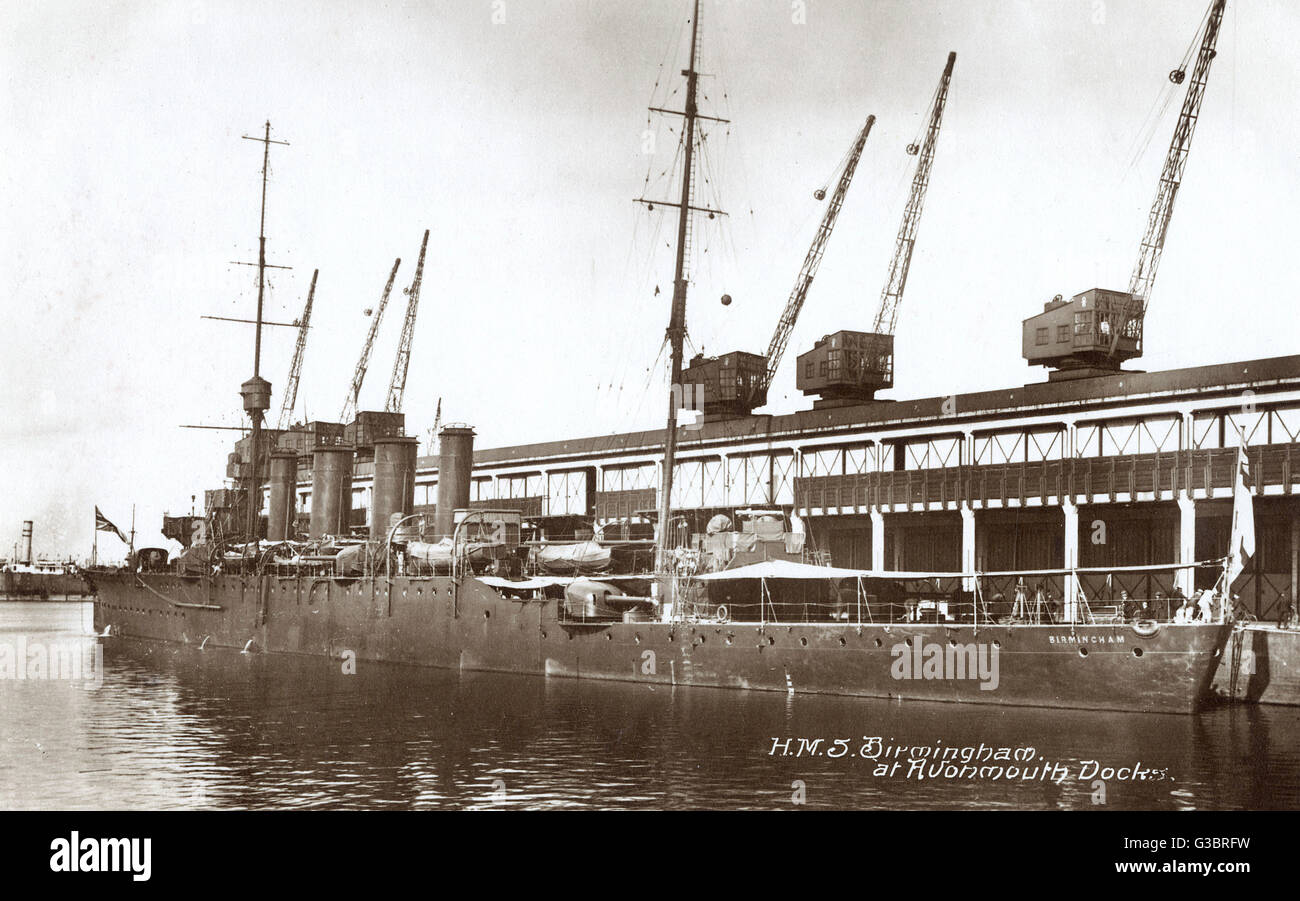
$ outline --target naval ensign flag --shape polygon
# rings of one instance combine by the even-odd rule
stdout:
[[[96,531],[106,531],[116,534],[123,542],[127,542],[128,540],[124,533],[102,514],[97,506],[95,508],[95,516],[96,522],[95,527]]]
[[[1230,546],[1230,555],[1224,590],[1229,592],[1235,579],[1244,571],[1248,561],[1255,554],[1255,531],[1252,494],[1247,484],[1249,477],[1249,463],[1243,435],[1238,454],[1234,493]]]

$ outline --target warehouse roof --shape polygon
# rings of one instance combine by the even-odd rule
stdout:
[[[759,414],[703,423],[698,429],[683,429],[678,452],[687,453],[694,447],[803,434],[931,424],[942,419],[957,427],[973,419],[1019,414],[1109,407],[1143,400],[1187,396],[1223,395],[1272,385],[1300,387],[1300,354],[1255,360],[1151,372],[1122,371],[1099,377],[1031,384],[1013,388],[908,400],[882,400],[826,409],[812,409],[786,414]],[[649,430],[475,450],[475,466],[634,452],[656,452],[663,448],[663,429]],[[437,456],[420,458],[420,470],[436,468]]]

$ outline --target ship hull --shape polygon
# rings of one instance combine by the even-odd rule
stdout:
[[[1300,631],[1282,629],[1271,623],[1248,623],[1229,639],[1215,676],[1214,687],[1217,693],[1238,702],[1295,706],[1300,706]]]
[[[26,600],[85,596],[91,593],[87,582],[80,573],[34,572],[24,572],[4,571],[0,576],[0,597]]]
[[[96,630],[114,639],[170,642],[272,653],[290,653],[462,669],[691,686],[972,703],[1178,713],[1193,713],[1212,699],[1211,683],[1231,627],[1226,625],[1165,625],[1146,636],[1125,625],[999,625],[943,624],[564,622],[557,599],[508,599],[478,580],[443,577],[344,580],[220,575],[210,580],[162,574],[117,572],[94,574]]]

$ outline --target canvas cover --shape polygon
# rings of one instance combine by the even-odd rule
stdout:
[[[536,549],[535,558],[538,565],[548,573],[561,574],[595,573],[609,566],[612,552],[595,541],[585,541],[572,544],[542,546]]]

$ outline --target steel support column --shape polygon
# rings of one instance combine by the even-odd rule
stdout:
[[[871,521],[871,569],[879,571],[887,570],[885,558],[885,538],[884,515],[878,508],[872,508],[870,515]]]
[[[968,573],[974,572],[976,567],[976,532],[975,513],[968,502],[963,501],[960,508],[962,527],[961,571]],[[976,586],[974,577],[970,577],[962,579],[962,587],[964,591],[974,591]]]
[[[1178,563],[1183,564],[1195,562],[1196,556],[1196,504],[1188,491],[1184,490],[1179,493],[1178,502],[1180,513],[1179,544]],[[1176,587],[1182,590],[1185,596],[1192,597],[1195,585],[1195,571],[1191,569],[1180,569],[1176,574],[1174,582]]]
[[[1063,567],[1072,570],[1079,565],[1079,510],[1072,498],[1066,497],[1061,504],[1064,515],[1064,552]],[[1075,622],[1079,620],[1078,611],[1079,584],[1077,575],[1071,572],[1064,577],[1064,618],[1066,622]]]

